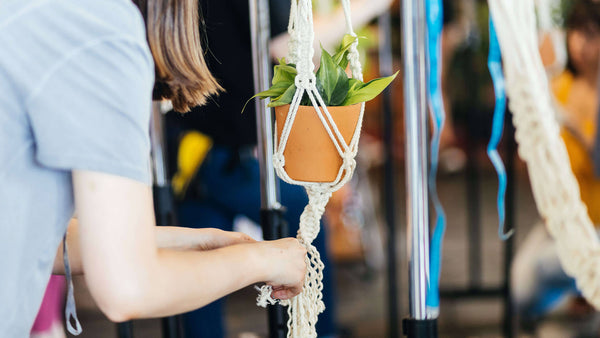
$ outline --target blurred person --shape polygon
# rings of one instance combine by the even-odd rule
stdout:
[[[591,148],[596,132],[596,123],[598,116],[597,82],[598,76],[598,65],[600,61],[600,3],[590,0],[576,0],[566,21],[566,27],[568,62],[566,71],[551,81],[556,101],[561,111],[559,118],[562,123],[561,135],[567,148],[572,169],[578,182],[582,200],[587,206],[588,215],[594,224],[600,225],[600,179],[594,176],[593,164],[591,158]],[[513,294],[519,314],[524,324],[534,324],[552,309],[567,295],[578,296],[575,280],[565,274],[560,264],[554,242],[542,223],[535,226],[517,252],[513,266]],[[581,312],[580,300],[571,303],[574,310]]]
[[[259,224],[261,206],[259,164],[254,151],[257,143],[255,106],[252,101],[241,114],[244,103],[258,91],[254,89],[253,79],[248,0],[201,0],[201,12],[207,17],[202,28],[206,30],[207,59],[208,67],[224,88],[224,92],[203,106],[194,108],[192,114],[183,115],[172,112],[167,115],[167,134],[171,158],[169,167],[178,170],[173,180],[175,193],[179,198],[177,202],[177,213],[180,224],[192,227],[216,226],[225,230],[232,230],[237,217],[244,216]],[[317,327],[318,337],[332,337],[338,334],[335,316],[335,295],[332,266],[326,244],[326,227],[322,227],[320,234],[313,243],[320,253],[324,264],[323,297],[325,312],[320,315]],[[184,315],[184,326],[187,338],[227,337],[223,310],[225,299],[220,299],[207,306]],[[287,33],[290,5],[289,0],[270,0],[271,45],[270,54],[274,60],[286,56],[289,37]],[[315,14],[315,45],[333,46],[340,42],[346,30],[343,12],[340,7],[327,14]],[[288,235],[295,235],[298,230],[298,220],[309,200],[303,187],[281,182],[280,187],[281,204],[285,207],[284,217],[288,225]],[[386,9],[392,0],[358,0],[351,2],[355,26],[364,24]],[[181,168],[187,164],[190,168]]]
[[[20,338],[29,336],[51,274],[68,272],[69,265],[63,254],[61,239],[68,243],[72,272],[85,272],[85,278],[92,296],[104,314],[113,321],[166,316],[195,309],[238,289],[257,282],[266,282],[274,287],[273,297],[287,300],[300,292],[305,274],[305,249],[293,238],[257,243],[242,234],[212,229],[197,230],[174,227],[155,227],[151,187],[149,127],[151,99],[170,99],[178,111],[202,104],[221,89],[203,61],[198,26],[197,0],[62,0],[3,0],[0,4],[0,146],[0,253],[5,259],[0,260],[0,337]],[[67,324],[71,332],[78,332],[70,318]],[[72,298],[66,305],[73,310]],[[78,217],[71,220],[76,208]]]

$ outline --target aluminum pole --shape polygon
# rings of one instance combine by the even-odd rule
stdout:
[[[426,302],[426,296],[429,274],[429,234],[427,180],[427,130],[426,103],[425,24],[425,10],[423,0],[402,0],[402,6],[404,87],[406,166],[407,212],[409,268],[409,297],[410,319],[419,321],[427,319]]]
[[[273,118],[272,111],[261,100],[256,100],[255,106],[256,110],[257,136],[261,186],[261,223],[264,240],[274,240],[288,235],[283,217],[283,211],[278,199],[278,186],[272,161],[273,157]],[[249,0],[251,41],[252,47],[254,82],[254,88],[256,92],[268,89],[271,77],[270,70],[271,66],[268,42],[270,38],[269,0]],[[285,338],[287,334],[287,312],[283,306],[277,304],[268,306],[268,325],[270,338]]]
[[[394,154],[395,117],[392,107],[392,96],[391,88],[387,88],[383,94],[383,116],[382,123],[385,156],[384,173],[384,203],[385,217],[387,228],[387,264],[388,302],[387,306],[388,318],[388,337],[393,338],[399,337],[400,331],[399,332],[398,319],[400,318],[398,294],[399,284],[397,276],[397,255],[396,208],[396,188]],[[379,66],[380,76],[389,76],[393,74],[393,62],[391,24],[391,16],[388,11],[379,17],[378,22],[378,27],[380,40],[379,47]]]
[[[272,165],[273,153],[273,118],[271,109],[267,107],[263,101],[259,99],[255,100],[258,147],[258,155],[260,164],[260,170],[261,186],[261,205],[263,209],[276,209],[280,208],[278,200],[278,192],[275,172]],[[271,67],[269,49],[270,30],[269,9],[269,5],[268,0],[249,0],[251,33],[254,80],[254,87],[256,92],[263,91],[269,88],[271,77]]]
[[[170,104],[157,101],[152,101],[152,109],[150,133],[151,149],[151,157],[153,173],[154,184],[158,186],[167,186],[168,181],[164,147],[163,113],[169,110]]]

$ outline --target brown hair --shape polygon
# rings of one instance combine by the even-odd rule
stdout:
[[[186,112],[195,106],[204,104],[209,96],[214,95],[223,90],[209,70],[203,56],[203,50],[200,38],[200,17],[198,0],[133,0],[142,13],[146,24],[148,42],[155,62],[156,72],[156,81],[154,91],[154,99],[171,99],[175,111]]]
[[[572,2],[567,3],[566,11],[568,15],[565,21],[565,26],[567,31],[579,31],[588,35],[598,36],[600,33],[600,2],[593,0],[577,0]],[[580,72],[577,68],[570,53],[569,43],[569,39],[567,39],[567,63],[566,67],[573,75],[579,75]]]

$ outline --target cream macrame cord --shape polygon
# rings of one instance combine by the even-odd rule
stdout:
[[[579,186],[571,169],[568,154],[564,143],[561,138],[548,82],[538,49],[534,1],[514,0],[488,0],[490,11],[494,21],[501,49],[507,83],[506,87],[516,132],[519,155],[527,164],[533,193],[537,206],[549,232],[556,242],[558,254],[563,268],[568,275],[574,277],[578,288],[584,296],[596,309],[600,309],[600,242],[580,196]]]
[[[315,327],[319,315],[325,308],[322,298],[323,265],[319,253],[312,243],[319,233],[320,227],[320,220],[331,195],[350,180],[356,166],[355,156],[357,152],[364,111],[364,102],[361,106],[358,123],[349,145],[344,140],[316,87],[315,67],[312,60],[314,53],[314,36],[311,0],[292,0],[288,30],[290,36],[288,61],[296,64],[297,74],[295,80],[296,90],[289,109],[279,142],[275,131],[275,145],[273,161],[274,168],[281,179],[291,184],[304,186],[310,199],[301,216],[297,238],[307,250],[306,262],[307,271],[302,292],[291,300],[279,301],[271,297],[271,286],[262,286],[257,301],[258,306],[278,303],[288,306],[288,338],[308,338],[317,337]],[[284,154],[299,106],[304,94],[308,96],[315,111],[342,160],[342,164],[335,179],[331,182],[322,183],[298,181],[290,178],[285,169],[285,159]],[[350,69],[354,78],[362,81],[362,70],[357,49],[358,42],[356,40],[349,49],[348,57]],[[346,22],[347,33],[356,36],[352,28],[349,0],[341,0]]]

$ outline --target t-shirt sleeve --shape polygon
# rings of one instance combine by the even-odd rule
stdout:
[[[71,170],[75,169],[96,171],[125,177],[149,184],[151,179],[149,161],[150,148],[149,131],[152,91],[154,81],[153,64],[147,47],[135,41],[121,38],[113,38],[93,42],[70,53],[41,79],[38,88],[32,92],[26,102],[31,126],[36,146],[36,160],[42,165],[57,169]]]

